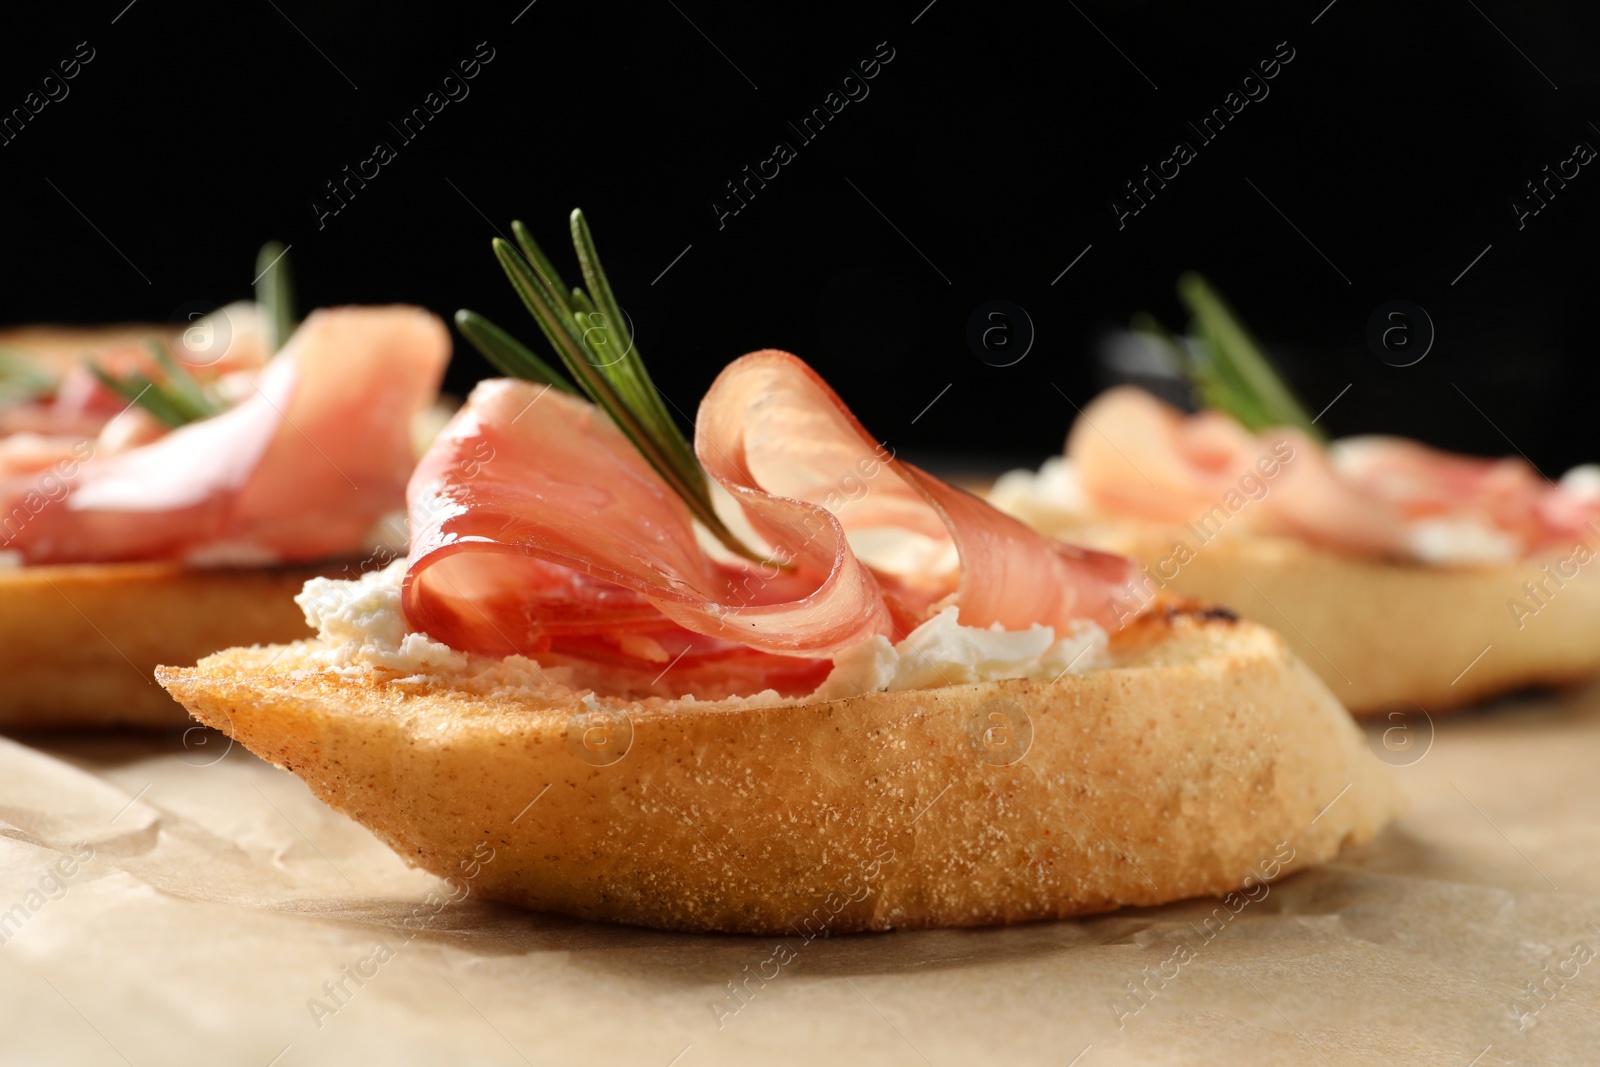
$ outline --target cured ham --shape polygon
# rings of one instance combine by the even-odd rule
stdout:
[[[832,513],[823,505],[853,471],[866,471],[880,447],[834,392],[809,366],[788,353],[766,350],[743,357],[723,370],[702,403],[696,423],[696,451],[708,473],[739,500],[759,532],[773,544],[786,545],[813,527],[793,505],[798,502],[817,519],[827,518],[847,536],[886,527],[952,543],[960,562],[958,583],[952,594],[964,625],[1018,630],[1038,623],[1063,630],[1078,618],[1106,622],[1116,618],[1110,598],[1126,579],[1128,562],[1121,557],[1075,548],[1038,534],[969,493],[949,485],[910,464],[888,457],[861,497]]]
[[[1123,557],[1075,549],[1037,534],[1006,515],[885,452],[811,368],[787,352],[764,351],[745,356],[722,371],[699,407],[694,449],[706,472],[732,497],[771,560],[753,564],[706,548],[685,505],[606,416],[589,404],[550,388],[510,379],[483,382],[421,461],[407,492],[413,535],[402,599],[409,626],[458,649],[492,655],[565,656],[672,675],[671,686],[698,692],[697,680],[734,670],[779,690],[805,691],[825,674],[829,657],[876,634],[897,640],[941,607],[955,603],[966,626],[1020,628],[1039,623],[1065,629],[1078,620],[1109,621],[1131,565]],[[900,572],[867,564],[852,546],[853,538],[884,528],[952,548],[960,563],[951,573]]]
[[[1429,523],[1459,524],[1507,535],[1520,552],[1570,543],[1600,512],[1600,507],[1546,481],[1521,458],[1489,459],[1452,454],[1396,437],[1351,438],[1326,448],[1294,428],[1274,428],[1255,435],[1221,412],[1204,411],[1188,416],[1139,389],[1124,387],[1107,391],[1087,407],[1069,434],[1066,452],[1079,486],[1096,510],[1109,516],[1175,523],[1194,522],[1213,509],[1248,476],[1266,489],[1239,512],[1242,525],[1252,531],[1289,535],[1349,551],[1405,557],[1416,554],[1418,529]],[[1262,458],[1271,458],[1272,475],[1262,478]]]
[[[257,563],[313,560],[360,550],[369,531],[385,513],[401,507],[413,457],[409,434],[411,417],[433,399],[451,349],[448,335],[440,321],[417,308],[339,308],[312,313],[277,356],[263,365],[231,367],[236,386],[245,375],[243,398],[219,415],[164,432],[136,408],[105,421],[94,440],[63,434],[17,434],[0,442],[0,513],[6,549],[19,553],[27,564],[160,559]],[[96,409],[96,401],[82,398],[77,415]]]

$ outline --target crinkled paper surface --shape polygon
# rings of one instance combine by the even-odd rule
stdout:
[[[1439,717],[1430,746],[1422,725],[1401,751],[1383,750],[1383,723],[1368,732],[1411,801],[1409,814],[1372,844],[1282,882],[1221,924],[1215,899],[1009,928],[852,936],[810,941],[686,935],[583,923],[481,901],[405,865],[361,828],[317,802],[299,780],[233,747],[222,736],[0,738],[0,1064],[616,1064],[691,1067],[719,1064],[1139,1064],[1594,1064],[1600,1056],[1600,904],[1600,688]],[[761,971],[777,977],[751,980],[742,1002],[728,988]]]

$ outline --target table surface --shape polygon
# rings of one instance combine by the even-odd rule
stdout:
[[[0,740],[0,1063],[294,1065],[329,1063],[637,1064],[647,1067],[808,1063],[949,1064],[1269,1063],[1494,1065],[1600,1063],[1600,901],[1596,776],[1600,763],[1600,687],[1505,702],[1421,725],[1403,752],[1386,751],[1410,811],[1375,842],[1281,882],[1219,929],[1201,924],[1219,903],[1211,899],[1019,927],[849,936],[790,945],[795,958],[743,1003],[727,991],[775,953],[774,939],[673,934],[538,915],[469,897],[441,907],[414,938],[401,923],[442,883],[405,865],[360,827],[318,802],[300,781],[208,732]],[[1367,731],[1382,750],[1382,726]]]

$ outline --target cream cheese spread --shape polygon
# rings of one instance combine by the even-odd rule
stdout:
[[[1107,634],[1092,622],[1079,622],[1064,636],[1046,625],[1015,632],[960,625],[955,606],[939,612],[897,644],[877,635],[836,655],[832,672],[810,699],[829,700],[887,691],[898,691],[1017,678],[1049,679],[1106,665]],[[312,578],[295,600],[325,646],[316,656],[325,667],[342,673],[378,667],[412,676],[455,674],[482,666],[484,660],[453,649],[421,633],[409,632],[401,606],[400,590],[406,567],[404,559],[354,580]],[[531,664],[517,656],[520,667]]]

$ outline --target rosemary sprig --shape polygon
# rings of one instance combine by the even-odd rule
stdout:
[[[282,348],[296,327],[293,280],[286,249],[276,241],[269,241],[259,250],[256,260],[255,298],[263,316],[266,335],[266,347],[269,355],[274,354]]]
[[[1200,274],[1188,271],[1178,279],[1178,295],[1191,316],[1189,345],[1169,334],[1154,317],[1144,312],[1133,317],[1132,327],[1157,339],[1191,386],[1200,405],[1229,413],[1249,430],[1258,431],[1273,426],[1294,426],[1321,442],[1327,439],[1273,366],[1259,344],[1229,306]]]
[[[687,505],[691,513],[729,550],[752,561],[767,562],[764,556],[745,545],[718,516],[713,505],[707,477],[648,374],[600,262],[594,241],[581,210],[574,209],[570,217],[571,235],[587,289],[568,286],[521,221],[511,223],[516,245],[497,237],[491,247],[508,278],[574,382],[608,416]],[[573,391],[550,366],[505,332],[474,312],[461,310],[455,318],[465,337],[498,369],[512,376]]]
[[[164,343],[150,339],[146,343],[161,373],[160,382],[138,371],[119,378],[91,361],[87,362],[88,368],[105,387],[133,404],[139,404],[170,429],[217,415],[223,410],[222,405],[208,394],[178,361],[174,359]]]

